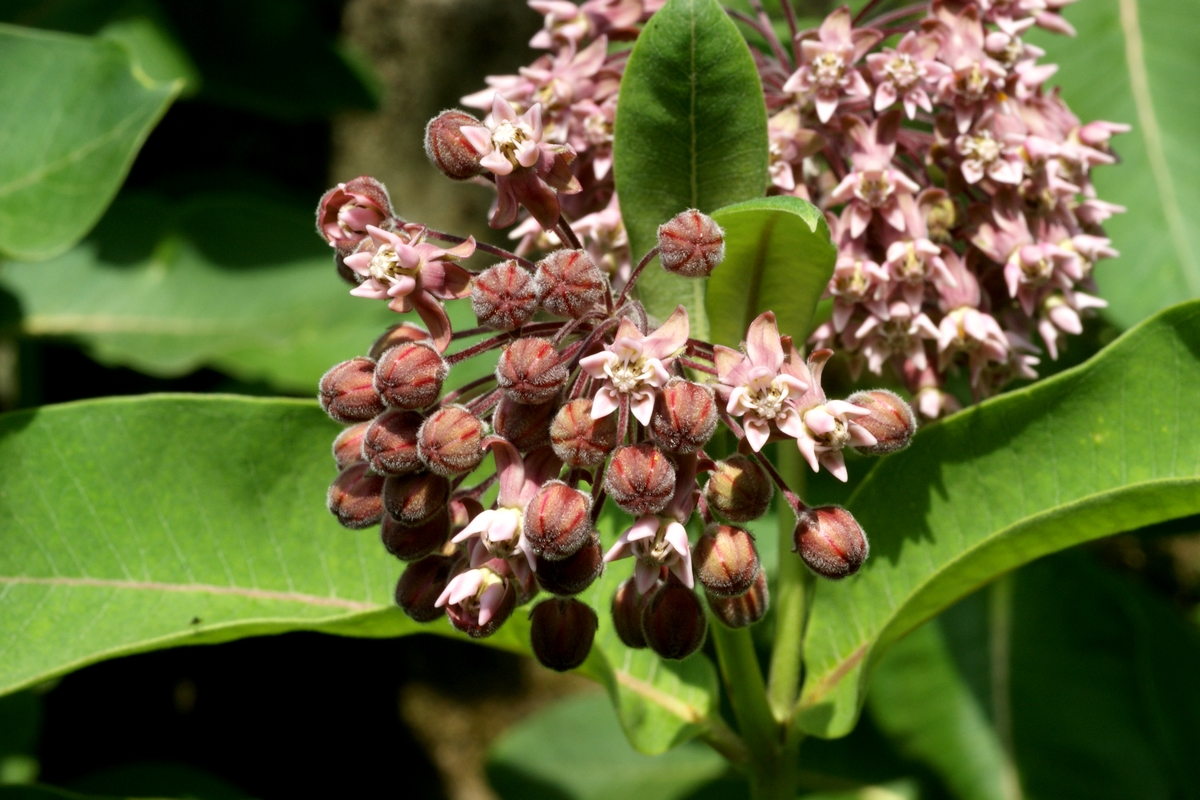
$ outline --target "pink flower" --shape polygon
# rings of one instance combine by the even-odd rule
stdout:
[[[934,16],[926,21],[925,28],[939,36],[941,44],[937,58],[952,70],[941,76],[937,84],[938,100],[953,106],[958,133],[966,133],[978,113],[994,100],[997,92],[1002,88],[1007,74],[1003,66],[988,55],[984,48],[985,36],[976,5],[968,5],[957,15],[948,6],[939,3],[934,5]]]
[[[628,398],[633,415],[644,425],[650,424],[657,390],[667,383],[674,355],[686,345],[689,333],[689,323],[686,310],[682,305],[653,333],[645,336],[628,317],[622,318],[613,343],[606,345],[603,351],[580,359],[580,367],[594,380],[602,382],[593,402],[591,416],[598,420],[619,408],[623,396]]]
[[[317,212],[317,230],[332,247],[352,247],[367,238],[367,226],[380,226],[392,217],[392,209],[386,189],[380,182],[368,176],[361,176],[346,183],[340,183],[321,197]]]
[[[869,447],[877,443],[876,437],[853,420],[871,414],[867,409],[841,400],[828,400],[821,386],[821,375],[824,364],[833,353],[829,350],[819,350],[810,355],[806,364],[802,362],[799,354],[788,340],[788,356],[783,369],[810,388],[793,402],[803,424],[796,438],[799,451],[815,473],[822,466],[842,482],[849,480],[842,451],[847,446]]]
[[[482,628],[503,612],[506,601],[512,604],[516,590],[512,577],[508,573],[505,562],[494,560],[482,566],[464,571],[451,579],[436,601],[435,607],[449,607],[455,611],[454,621],[474,627]]]
[[[1019,185],[1024,173],[1019,144],[1026,138],[1021,134],[1007,134],[992,128],[993,120],[1000,122],[988,111],[970,132],[959,134],[954,140],[954,149],[960,160],[960,167],[964,180],[969,184],[975,184],[987,177],[998,183]]]
[[[872,315],[853,332],[852,340],[855,345],[861,342],[861,351],[866,356],[869,369],[875,374],[881,374],[883,363],[888,359],[895,356],[908,360],[918,369],[925,369],[927,362],[924,341],[938,339],[938,330],[926,314],[920,311],[920,304],[914,305],[901,301],[890,304],[888,320],[882,320]]]
[[[868,126],[858,117],[848,116],[843,119],[843,128],[854,143],[850,158],[854,169],[834,189],[829,198],[831,203],[849,203],[850,237],[857,238],[866,230],[874,213],[878,213],[894,229],[903,231],[907,224],[899,202],[900,198],[917,192],[920,188],[913,180],[892,165],[900,119],[900,112],[889,112],[876,119]]]
[[[907,117],[912,120],[918,107],[927,112],[933,112],[928,92],[950,69],[934,59],[939,43],[930,36],[919,36],[910,30],[901,40],[895,49],[885,48],[882,53],[867,55],[866,60],[876,85],[874,108],[878,113],[885,110],[898,100],[902,102]]]
[[[803,191],[803,184],[796,181],[796,168],[801,168],[802,160],[816,153],[825,145],[825,140],[814,131],[800,127],[800,117],[797,109],[788,107],[771,117],[768,124],[769,142],[769,174],[773,185],[787,193],[792,193],[799,187]]]
[[[851,14],[848,7],[844,6],[829,14],[817,31],[803,34],[800,43],[801,52],[800,67],[781,88],[784,93],[802,93],[813,97],[818,117],[822,123],[827,123],[837,109],[842,95],[855,98],[866,98],[870,96],[870,90],[863,77],[854,66],[883,36],[873,29],[851,30]]]
[[[1038,322],[1038,331],[1046,345],[1047,350],[1051,358],[1056,360],[1058,355],[1058,340],[1061,332],[1077,335],[1083,331],[1080,313],[1086,309],[1107,307],[1108,303],[1104,300],[1082,292],[1066,290],[1062,292],[1050,294],[1042,301],[1040,318]]]
[[[654,515],[644,515],[628,528],[603,558],[606,563],[632,556],[636,558],[635,571],[635,583],[640,594],[647,594],[658,581],[664,566],[689,588],[694,586],[691,564],[691,553],[686,530],[682,524],[675,520]]]

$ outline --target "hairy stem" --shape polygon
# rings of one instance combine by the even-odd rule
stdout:
[[[619,308],[624,304],[627,297],[642,272],[649,263],[659,253],[659,248],[657,245],[648,252],[642,258],[631,273],[616,302],[616,307]]]
[[[527,269],[532,270],[536,269],[536,264],[533,262],[505,249],[480,241],[475,242],[476,249],[506,260],[513,260]],[[466,242],[468,237],[462,237],[447,233],[426,228],[426,233],[429,237],[443,241],[459,244]]]

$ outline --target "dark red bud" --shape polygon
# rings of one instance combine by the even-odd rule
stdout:
[[[471,115],[457,110],[447,110],[430,120],[425,131],[425,150],[430,160],[444,174],[454,180],[465,180],[486,171],[479,166],[480,156],[468,142],[459,129],[463,126],[479,126],[481,122]]]
[[[371,423],[362,422],[344,430],[335,438],[332,449],[338,469],[343,469],[356,462],[364,460],[362,447],[364,435]]]
[[[369,423],[362,441],[361,452],[376,472],[387,475],[401,475],[421,469],[423,465],[417,451],[417,437],[423,418],[417,412],[394,409],[386,412]]]
[[[523,338],[515,341],[504,350],[498,361],[496,375],[498,384],[509,398],[517,402],[528,404],[540,404],[553,400],[567,379],[568,371],[558,352],[549,340],[538,338]]]
[[[691,453],[702,447],[712,437],[719,419],[712,389],[678,378],[673,378],[658,394],[649,430],[651,439],[664,450],[675,453]]]
[[[536,575],[538,584],[544,589],[552,594],[560,596],[573,596],[587,589],[604,571],[603,550],[598,537],[593,534],[577,552],[565,559],[553,561],[538,557]]]
[[[534,553],[547,561],[559,561],[576,553],[589,539],[592,533],[591,513],[592,501],[590,496],[559,481],[548,481],[528,505],[523,515],[523,534]]]
[[[345,258],[356,251],[358,245],[340,241],[335,247],[335,253],[334,260],[337,273],[340,278],[351,286],[357,286],[365,280],[364,276],[360,275],[345,263]],[[371,358],[378,358],[374,354]]]
[[[395,591],[395,600],[408,616],[418,622],[429,622],[445,614],[445,609],[434,605],[436,601],[462,562],[462,557],[458,555],[448,556],[432,555],[407,565],[398,582]]]
[[[422,473],[388,477],[383,484],[383,506],[390,515],[403,524],[411,526],[416,526],[428,520],[447,505],[450,491],[449,481],[444,477],[430,473]]]
[[[519,403],[504,395],[498,403],[493,414],[493,425],[496,433],[509,441],[520,453],[526,453],[551,443],[550,430],[551,421],[558,408],[557,403],[551,402],[535,405],[530,405]]]
[[[652,444],[643,443],[621,447],[615,452],[605,475],[605,490],[619,508],[636,517],[660,512],[671,501],[675,488],[676,474],[674,466],[664,453]]]
[[[331,485],[327,495],[327,507],[343,526],[352,529],[361,529],[377,524],[382,519],[384,507],[381,498],[384,488],[384,477],[371,472],[368,465],[360,462],[343,470]]]
[[[318,398],[322,409],[337,421],[349,423],[367,421],[384,411],[384,401],[373,386],[373,378],[376,366],[373,360],[363,357],[358,357],[336,365],[326,372],[320,381]]]
[[[532,649],[535,656],[542,665],[561,673],[582,665],[590,652],[598,625],[597,615],[589,606],[575,599],[552,598],[537,604],[530,616],[530,632]]]
[[[738,454],[717,463],[705,487],[705,498],[710,509],[726,519],[736,522],[746,522],[763,516],[769,508],[774,486],[764,470],[750,458]]]
[[[793,534],[793,552],[798,552],[807,566],[819,575],[831,579],[840,579],[856,573],[869,554],[869,544],[862,529],[849,511],[836,505],[807,509],[801,513]]]
[[[558,411],[550,427],[549,434],[555,454],[567,465],[575,467],[592,467],[604,461],[617,444],[617,418],[614,413],[597,420],[591,418],[592,400],[584,398],[570,401]]]
[[[416,526],[405,526],[389,515],[384,517],[381,529],[381,539],[385,548],[390,554],[403,561],[415,561],[439,550],[449,538],[450,528],[450,514],[448,509],[443,508],[428,520]]]
[[[422,341],[401,344],[385,352],[381,357],[374,373],[374,387],[389,405],[404,409],[423,409],[433,404],[441,393],[442,385],[450,368],[431,343]]]
[[[760,571],[750,590],[741,595],[732,597],[721,597],[710,594],[705,594],[710,608],[719,621],[731,628],[747,627],[761,620],[765,615],[769,607],[769,596],[767,579],[765,571]]]
[[[452,476],[471,471],[482,461],[485,454],[482,445],[484,430],[483,423],[466,409],[460,406],[449,406],[439,410],[425,420],[418,433],[418,455],[431,471],[444,476]]]
[[[414,324],[405,322],[394,325],[387,329],[372,345],[368,354],[372,358],[378,360],[386,352],[392,348],[405,343],[420,341],[425,341],[430,339],[429,333],[419,326]]]
[[[479,625],[474,614],[452,605],[446,607],[447,616],[453,627],[473,638],[486,638],[495,633],[511,616],[516,607],[518,599],[518,593],[511,580],[506,580],[506,587],[501,603],[487,624]]]
[[[683,659],[695,652],[703,645],[707,630],[707,621],[705,612],[696,593],[671,577],[665,582],[644,601],[642,617],[642,631],[648,646],[661,657],[676,660]]]
[[[604,276],[585,250],[558,250],[548,256],[537,264],[535,282],[542,307],[555,316],[578,318],[594,308],[603,298],[608,285]]]
[[[892,392],[885,390],[874,390],[855,393],[847,398],[847,402],[865,408],[871,413],[867,416],[855,417],[854,422],[864,428],[876,438],[877,442],[874,446],[853,448],[862,454],[881,455],[898,451],[908,446],[917,428],[916,418],[909,404]]]
[[[697,578],[708,594],[720,596],[737,596],[749,591],[760,571],[760,561],[751,535],[743,529],[726,525],[710,524],[694,546],[692,561]]]
[[[620,640],[628,647],[639,650],[648,646],[642,630],[642,614],[644,602],[643,596],[638,592],[633,577],[620,584],[613,596],[611,608],[611,615],[614,627]]]
[[[696,210],[692,209],[681,213],[658,228],[659,255],[663,268],[669,272],[690,278],[707,277],[724,258],[725,248],[723,231],[712,218]]]
[[[538,295],[533,275],[513,261],[505,261],[488,268],[474,279],[471,292],[472,309],[481,325],[496,330],[509,330],[524,325],[533,316],[538,304]]]

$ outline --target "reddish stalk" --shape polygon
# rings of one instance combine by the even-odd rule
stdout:
[[[616,307],[619,308],[623,305],[631,289],[635,284],[641,273],[650,262],[659,252],[659,247],[656,245],[643,257],[632,272],[628,280],[622,290],[616,302]]]
[[[506,260],[513,260],[530,270],[536,269],[535,263],[512,252],[479,240],[475,242],[476,249]],[[468,238],[454,235],[449,233],[426,228],[426,233],[429,237],[443,241],[458,244],[466,242]]]

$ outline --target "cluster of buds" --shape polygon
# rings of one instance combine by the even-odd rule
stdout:
[[[768,588],[752,536],[742,525],[765,514],[778,487],[798,514],[797,552],[816,573],[837,579],[855,571],[867,554],[865,539],[846,511],[807,510],[761,452],[769,441],[792,442],[810,465],[846,480],[845,447],[878,454],[905,446],[915,430],[914,415],[900,398],[882,391],[831,401],[820,386],[826,350],[803,357],[769,311],[751,323],[740,351],[694,339],[682,305],[659,324],[629,292],[657,254],[665,270],[688,277],[706,277],[723,259],[724,233],[710,217],[690,209],[661,226],[656,245],[617,289],[585,248],[559,248],[535,263],[518,254],[479,245],[499,261],[477,272],[455,263],[475,243],[395,219],[378,182],[363,177],[332,190],[321,202],[319,229],[338,250],[337,261],[364,279],[350,293],[387,301],[395,311],[416,310],[430,331],[405,321],[385,331],[365,355],[334,366],[321,380],[319,400],[327,414],[348,426],[334,441],[333,454],[340,472],[328,492],[328,508],[344,526],[356,529],[378,526],[386,551],[408,563],[395,591],[398,604],[417,621],[447,617],[454,627],[472,637],[490,636],[522,605],[536,603],[530,612],[532,649],[543,665],[565,671],[588,658],[599,617],[580,597],[614,561],[633,559],[632,575],[612,597],[612,620],[622,642],[678,660],[704,645],[710,612],[723,626],[740,627],[759,621],[768,609]],[[454,364],[492,356],[495,372],[451,391],[443,391]],[[609,503],[632,519],[605,551],[595,525]],[[468,299],[481,327],[454,332],[441,301]],[[710,452],[720,423],[730,431],[738,449],[719,458]],[[453,342],[484,332],[492,336],[450,353]],[[426,242],[429,238],[457,244],[447,251]],[[847,527],[858,529],[859,543],[848,543]],[[480,468],[490,452],[495,470]]]

